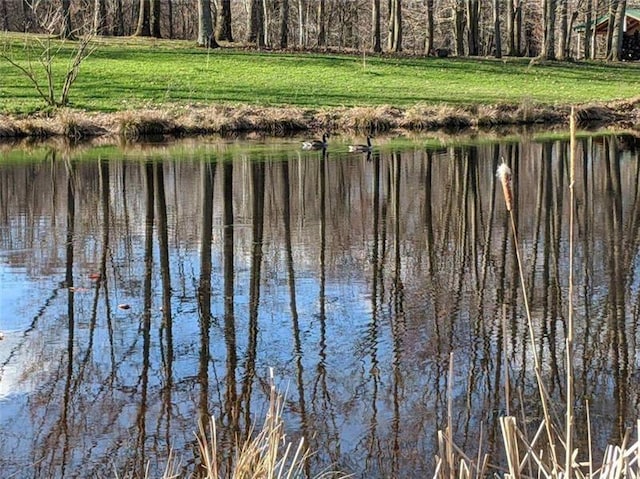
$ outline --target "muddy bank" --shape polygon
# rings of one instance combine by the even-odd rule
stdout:
[[[551,126],[568,125],[571,107],[526,104],[515,105],[488,105],[461,107],[424,105],[400,108],[390,106],[308,109],[290,107],[225,106],[184,106],[112,113],[91,113],[69,109],[23,117],[0,115],[0,139],[60,137],[78,141],[99,137],[118,137],[133,141],[152,135],[165,135],[179,137],[215,134],[260,133],[278,136],[310,131],[383,133],[395,130],[428,131],[441,129],[460,130],[471,128],[492,128],[504,126],[546,125]],[[615,126],[640,131],[640,98],[631,100],[575,106],[578,121],[580,125]]]

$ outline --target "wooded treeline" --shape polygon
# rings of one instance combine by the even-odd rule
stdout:
[[[90,27],[102,35],[125,36],[133,35],[175,39],[195,39],[200,46],[216,46],[221,42],[233,42],[269,48],[331,49],[437,55],[480,56],[521,56],[557,59],[606,57],[611,60],[621,60],[626,8],[634,6],[623,0],[310,0],[76,0],[0,0],[0,28],[5,30],[35,32],[50,30],[68,38],[81,28]],[[605,35],[597,35],[592,25],[603,15],[609,15],[609,27]]]

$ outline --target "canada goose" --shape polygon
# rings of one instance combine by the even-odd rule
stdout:
[[[309,140],[302,142],[302,149],[307,150],[314,150],[325,149],[328,145],[327,139],[329,134],[324,133],[321,140],[317,139]]]
[[[371,137],[367,135],[367,144],[362,144],[350,145],[349,147],[349,151],[352,152],[370,152],[372,149]]]

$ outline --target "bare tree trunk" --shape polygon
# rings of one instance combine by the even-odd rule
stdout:
[[[264,46],[269,46],[270,42],[269,36],[269,32],[270,18],[269,14],[270,10],[269,7],[268,0],[262,0],[263,9],[264,41]]]
[[[560,3],[560,13],[559,38],[559,52],[558,59],[563,61],[568,59],[569,55],[568,46],[568,0],[558,0]]]
[[[555,26],[556,16],[555,12],[556,8],[556,0],[545,0],[544,5],[545,6],[544,13],[544,34],[543,49],[541,57],[548,60],[555,60],[556,57],[555,52]]]
[[[425,53],[428,55],[432,55],[435,49],[434,42],[434,5],[433,0],[426,0],[426,24],[427,28],[426,32],[425,49]]]
[[[464,13],[464,5],[463,0],[457,0],[456,4],[454,26],[455,31],[456,45],[456,56],[464,56],[464,32],[465,28]]]
[[[595,48],[595,45],[592,45],[592,32],[593,28],[592,24],[593,20],[593,0],[587,0],[585,11],[585,27],[583,40],[584,44],[583,46],[584,58],[588,59],[592,58],[592,48]]]
[[[173,6],[173,2],[169,1],[167,4],[167,8],[168,30],[169,28],[168,38],[173,39],[174,37],[174,27]]]
[[[94,7],[94,29],[96,34],[101,35],[105,33],[107,25],[106,22],[106,7],[105,0],[95,0]]]
[[[515,7],[514,18],[514,33],[515,51],[515,55],[522,55],[522,0],[517,0],[517,3]]]
[[[157,38],[161,38],[160,24],[161,16],[160,0],[152,0],[151,4],[150,19],[151,32],[151,36]]]
[[[7,7],[6,0],[2,0],[2,9],[1,9],[3,21],[2,27],[5,31],[9,30],[9,20],[8,11]]]
[[[614,61],[621,61],[623,57],[622,54],[622,50],[624,33],[624,29],[626,6],[626,0],[620,0],[618,3],[616,8],[612,36],[611,49],[607,60]]]
[[[381,40],[381,21],[380,0],[372,0],[372,48],[374,52],[378,53],[382,51]]]
[[[402,0],[395,0],[395,14],[396,20],[395,20],[394,43],[394,51],[398,52],[402,51],[402,35],[403,31],[402,22]]]
[[[571,12],[569,23],[567,30],[568,34],[567,33],[566,45],[565,49],[567,53],[567,58],[571,58],[572,54],[572,33],[574,30],[575,23],[578,17],[579,13],[577,8]],[[579,56],[580,53],[576,50],[576,56]]]
[[[224,41],[233,42],[232,29],[232,21],[231,4],[231,0],[221,0],[221,5],[218,11],[218,18],[216,28],[216,37],[218,41]]]
[[[115,0],[115,7],[113,25],[112,34],[115,36],[124,36],[124,20],[123,15],[122,0]]]
[[[619,2],[618,0],[610,0],[609,5],[609,12],[608,10],[609,18],[606,45],[606,56],[608,60],[612,60],[612,47],[615,25],[615,16]]]
[[[213,34],[213,28],[211,10],[211,4],[210,0],[198,0],[198,35],[197,42],[198,46],[201,46],[209,48],[213,48],[218,47],[218,45]]]
[[[387,11],[388,15],[387,26],[387,49],[389,52],[392,48],[392,40],[393,34],[392,36],[393,20],[393,4],[394,0],[387,0]]]
[[[356,2],[354,2],[349,5],[347,12],[349,20],[346,25],[346,31],[347,45],[354,48],[361,48],[357,32],[359,24],[358,16],[359,8]]]
[[[325,23],[326,9],[325,0],[320,0],[318,6],[317,20],[318,24],[318,46],[322,46],[322,47],[326,46],[327,42],[326,37],[326,28]]]
[[[477,56],[479,53],[479,46],[480,42],[479,35],[479,25],[480,21],[479,10],[479,4],[478,0],[467,0],[467,23],[468,45],[469,56]]]
[[[597,35],[595,25],[591,33],[591,58],[594,59],[597,57],[597,46],[598,48],[597,39]],[[594,19],[597,18],[601,3],[602,0],[595,0]]]
[[[264,21],[261,0],[251,0],[250,14],[249,17],[248,40],[251,43],[256,43],[260,46],[264,46]]]
[[[23,17],[23,30],[25,33],[30,30],[32,26],[37,25],[37,23],[32,6],[32,0],[22,0],[21,4]]]
[[[515,41],[515,32],[514,27],[515,13],[514,0],[507,0],[506,9],[506,35],[508,46],[507,44],[508,56],[516,56]]]
[[[306,43],[305,38],[305,31],[306,33],[305,27],[306,23],[305,18],[305,0],[298,0],[298,31],[299,35],[298,42],[300,47],[304,47]]]
[[[280,48],[285,49],[288,47],[288,26],[289,8],[289,4],[288,0],[282,0],[280,7]]]
[[[389,34],[388,39],[388,50],[392,52],[400,52],[402,48],[402,0],[389,0],[389,17],[388,30]]]
[[[151,36],[150,17],[150,11],[151,7],[150,0],[140,0],[139,7],[139,12],[137,26],[134,36],[142,36],[147,37]]]
[[[500,0],[494,0],[493,16],[494,26],[494,32],[495,54],[495,58],[502,58],[501,30],[500,19]]]
[[[60,37],[64,39],[69,39],[73,37],[73,31],[71,19],[70,8],[70,0],[62,0],[62,23],[60,31]]]

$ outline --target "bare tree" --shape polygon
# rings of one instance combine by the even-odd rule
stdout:
[[[6,44],[0,53],[0,58],[6,61],[25,76],[35,89],[39,97],[45,102],[47,106],[56,107],[67,106],[71,89],[79,74],[81,63],[95,51],[95,32],[92,19],[88,19],[82,31],[72,31],[67,38],[63,37],[58,41],[54,41],[54,33],[63,21],[67,12],[62,4],[59,8],[48,2],[44,4],[34,4],[32,13],[40,28],[49,33],[46,37],[28,37],[24,48],[27,56],[26,62],[15,59],[10,49]],[[54,64],[59,62],[68,38],[79,38],[69,59],[62,79],[58,78]]]
[[[327,45],[326,24],[326,9],[325,0],[319,0],[317,17],[318,29],[318,45],[323,47]]]
[[[124,24],[123,11],[122,0],[115,0],[114,5],[114,15],[112,33],[115,36],[120,36],[124,35]]]
[[[505,12],[506,16],[506,29],[507,47],[508,55],[512,56],[516,55],[515,42],[515,32],[514,27],[515,13],[515,9],[514,0],[507,0]]]
[[[587,41],[593,33],[593,21],[599,12],[610,6],[612,19],[607,54],[612,50],[614,16],[620,0],[421,0],[417,1],[389,0],[209,0],[212,26],[217,40],[233,41],[231,31],[239,21],[247,21],[241,27],[243,39],[258,46],[273,45],[291,47],[293,42],[300,46],[366,48],[376,52],[409,50],[433,55],[437,47],[448,47],[460,56],[485,54],[542,56],[562,59],[577,54],[572,48],[572,25],[584,19],[587,25],[584,35],[586,56],[593,55],[594,41]],[[67,8],[67,13],[57,25],[56,32],[62,37],[67,25],[83,22],[91,15],[96,31],[115,35],[134,34],[145,36],[163,36],[187,39],[197,37],[199,45],[207,42],[199,35],[199,0],[4,0],[0,0],[0,28],[22,29],[33,32],[41,31],[33,18],[27,19],[31,11],[23,11],[21,5],[33,3]]]
[[[606,57],[609,58],[611,54],[611,51],[614,27],[615,17],[615,13],[617,9],[618,0],[608,0],[608,17],[606,43]]]
[[[402,0],[389,0],[389,12],[387,48],[389,52],[400,52],[402,49]]]
[[[60,37],[64,39],[73,39],[73,31],[71,18],[70,5],[70,0],[62,0],[61,8],[62,10],[62,18],[60,32]]]
[[[566,58],[569,58],[572,54],[572,41],[573,35],[570,33],[574,31],[575,23],[578,18],[583,1],[584,0],[578,0],[576,4],[574,4],[569,17],[569,23],[567,29],[566,43],[565,48],[566,54]],[[579,54],[576,50],[576,55],[580,55]]]
[[[515,55],[522,55],[522,40],[523,24],[522,17],[523,5],[522,7],[523,0],[516,0],[514,16],[514,31]]]
[[[555,60],[556,56],[555,51],[555,34],[556,12],[556,0],[544,0],[544,17],[543,21],[544,27],[544,31],[543,50],[541,56],[544,59],[551,60]]]
[[[106,20],[106,5],[105,0],[95,0],[94,7],[94,27],[96,34],[101,35],[105,33],[107,25]]]
[[[280,48],[286,49],[288,46],[288,42],[289,24],[288,20],[289,14],[289,4],[288,0],[282,0],[280,7]]]
[[[209,48],[216,48],[218,45],[213,34],[213,28],[211,10],[211,0],[198,0],[198,35],[197,42],[198,46],[203,46]]]
[[[1,8],[0,11],[2,14],[2,27],[4,31],[9,30],[9,17],[6,0],[2,0]]]
[[[620,61],[622,58],[622,51],[624,32],[624,26],[626,10],[626,0],[619,0],[616,6],[613,25],[611,29],[611,46],[607,58],[610,61]]]
[[[270,9],[268,0],[262,0],[263,4],[263,9],[264,41],[264,45],[266,46],[270,45],[270,34],[269,30],[270,20]]]
[[[306,10],[306,4],[305,0],[298,0],[298,42],[300,47],[304,47],[306,44],[306,20],[305,16]]]
[[[586,4],[584,22],[585,27],[584,31],[583,42],[583,46],[584,58],[588,59],[592,58],[593,49],[595,49],[595,45],[592,45],[593,15],[593,0],[587,0]]]
[[[231,0],[221,0],[219,9],[218,10],[218,18],[216,28],[216,37],[218,41],[224,41],[233,42],[232,29],[232,23]]]
[[[479,55],[480,40],[479,36],[480,10],[479,0],[466,0],[467,8],[467,26],[468,48],[468,52],[470,56],[475,56]]]
[[[378,53],[382,51],[381,40],[381,19],[380,4],[380,0],[372,0],[372,48],[374,52]]]
[[[591,58],[594,59],[597,57],[598,44],[597,41],[597,31],[595,27],[595,20],[598,16],[598,14],[601,10],[602,3],[608,0],[594,0],[594,26],[592,29],[590,42],[591,44]]]
[[[559,45],[558,56],[557,56],[559,60],[565,60],[569,58],[570,54],[568,49],[569,45],[568,24],[568,0],[557,0],[560,4],[560,19],[558,33],[558,41]]]
[[[259,46],[264,46],[264,20],[261,0],[251,0],[248,24],[248,33],[247,40],[251,43],[255,43]]]
[[[151,36],[157,38],[161,38],[161,32],[160,28],[161,22],[160,24],[162,14],[161,13],[161,5],[160,0],[152,0],[151,5],[150,18]]]
[[[142,36],[146,37],[151,36],[151,17],[150,19],[151,11],[151,5],[150,0],[140,0],[139,5],[139,10],[137,26],[134,36]]]
[[[29,0],[22,0],[21,5],[22,9],[24,28],[25,26],[25,31],[28,31],[31,21],[32,7],[29,2]]]
[[[428,55],[432,55],[435,51],[434,42],[434,0],[426,0],[426,28],[425,51]]]
[[[495,54],[495,58],[502,58],[501,28],[500,19],[500,0],[494,0],[493,7],[494,33]]]
[[[174,38],[174,31],[173,10],[173,2],[169,1],[167,4],[167,17],[168,21],[169,31],[168,37],[170,38]],[[160,9],[157,10],[160,12]]]
[[[454,26],[456,49],[456,56],[464,56],[464,33],[465,29],[464,4],[464,0],[456,0],[455,6],[454,17]]]

